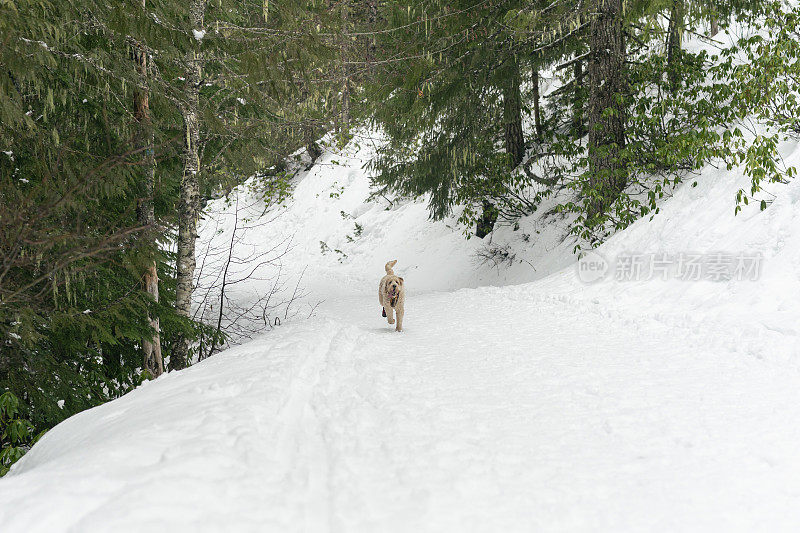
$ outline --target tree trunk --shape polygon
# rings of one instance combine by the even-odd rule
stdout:
[[[492,231],[498,215],[497,210],[489,200],[483,200],[483,209],[482,216],[477,223],[475,235],[479,238],[484,238]]]
[[[503,87],[503,114],[505,149],[508,156],[509,169],[513,170],[523,161],[525,150],[525,144],[522,126],[520,80],[519,66],[513,56],[506,62],[509,69],[507,82]],[[496,208],[489,199],[483,199],[483,214],[477,225],[475,235],[481,239],[492,231],[498,217],[498,213]]]
[[[513,58],[509,60],[510,62],[510,74],[507,85],[504,87],[503,96],[503,117],[505,133],[505,148],[510,157],[509,162],[511,170],[515,168],[522,162],[524,157],[525,147],[522,125],[521,107],[520,76],[518,64]]]
[[[573,65],[573,81],[574,85],[573,98],[573,109],[572,126],[576,139],[580,140],[586,135],[585,114],[584,108],[586,99],[586,93],[584,85],[584,79],[585,77],[583,60],[577,58],[581,56],[585,51],[582,45],[575,51],[576,59]],[[581,25],[585,23],[585,19],[584,15],[579,15],[579,22]]]
[[[368,41],[366,45],[366,55],[367,71],[370,76],[374,76],[376,71],[377,45],[377,40],[375,34],[367,36]],[[378,18],[378,0],[367,0],[367,17],[368,31],[373,32],[377,30]]]
[[[584,123],[584,88],[583,84],[584,80],[583,61],[575,61],[573,68],[574,86],[573,109],[573,128],[577,139],[582,139],[586,133]]]
[[[351,99],[349,57],[349,38],[347,35],[349,32],[349,4],[348,0],[343,0],[341,6],[342,30],[342,40],[340,50],[342,79],[343,79],[342,87],[340,115],[341,119],[340,126],[340,133],[344,139],[348,134],[350,123],[350,117]]]
[[[541,142],[543,139],[543,131],[541,119],[540,108],[539,74],[538,65],[534,63],[532,66],[532,86],[533,94],[532,92],[535,132],[537,141]]]
[[[200,40],[187,55],[185,97],[182,109],[184,124],[184,169],[180,187],[178,214],[179,219],[178,232],[176,275],[177,279],[176,298],[176,311],[180,316],[190,317],[194,273],[196,265],[195,252],[196,226],[199,207],[199,191],[198,174],[200,170],[199,151],[199,89],[201,82],[201,57],[199,52]],[[181,335],[177,340],[170,362],[171,369],[178,369],[186,367],[189,361],[189,339]],[[192,29],[202,32],[206,5],[206,0],[191,0],[189,10]]]
[[[622,0],[594,0],[594,18],[591,22],[589,76],[589,182],[585,191],[587,206],[587,222],[591,225],[598,223],[598,219],[617,198],[626,185],[625,166],[620,153],[625,143],[626,112],[623,99],[625,94],[624,68],[626,56],[622,23]]]
[[[520,80],[519,67],[514,57],[510,57],[507,63],[509,70],[507,82],[503,87],[503,114],[505,149],[508,156],[509,169],[513,170],[523,161],[525,150],[525,141],[522,126]],[[496,208],[489,199],[483,199],[483,214],[477,225],[475,235],[481,239],[492,231],[498,217],[498,213]]]
[[[140,127],[139,141],[144,149],[143,153],[144,183],[144,197],[137,200],[137,222],[148,229],[142,236],[147,242],[150,249],[155,249],[155,236],[153,230],[155,223],[153,199],[155,176],[154,136],[151,126],[149,104],[149,78],[146,47],[140,43],[133,42],[133,57],[141,86],[134,91],[134,116]],[[147,317],[155,332],[153,337],[143,339],[142,344],[144,353],[143,360],[143,369],[149,372],[154,377],[161,375],[164,370],[161,350],[159,318]],[[152,260],[143,273],[143,289],[155,302],[159,301],[158,279],[155,260]],[[144,10],[146,0],[142,0],[141,4]]]
[[[717,15],[713,15],[711,19],[710,26],[710,37],[714,37],[719,31],[718,20],[716,16]]]
[[[153,376],[157,377],[164,372],[163,362],[160,339],[160,322],[158,316],[154,319],[150,317],[150,325],[155,331],[155,336],[151,339],[143,339],[144,359],[144,368],[150,371]],[[155,261],[150,264],[143,277],[144,290],[149,293],[156,303],[159,301],[159,281]]]
[[[667,49],[667,73],[670,91],[674,93],[680,88],[680,82],[679,59],[681,44],[681,33],[683,26],[684,17],[683,0],[673,0],[670,15],[666,47]]]
[[[322,150],[316,140],[313,126],[304,124],[303,129],[304,141],[312,166],[322,153]]]
[[[309,93],[306,82],[302,82],[301,88],[301,92],[304,104],[303,108],[306,112],[303,122],[302,129],[303,141],[306,147],[307,153],[311,161],[312,166],[322,153],[322,149],[317,142],[316,137],[316,129],[313,122],[309,119]]]

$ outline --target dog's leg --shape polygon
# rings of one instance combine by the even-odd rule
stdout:
[[[402,327],[404,312],[404,307],[402,303],[399,303],[396,308],[397,316],[397,320],[396,331],[400,332],[402,331]]]
[[[394,314],[394,310],[395,309],[390,306],[388,306],[384,308],[386,310],[387,314],[388,323],[390,324],[394,324],[395,323]]]

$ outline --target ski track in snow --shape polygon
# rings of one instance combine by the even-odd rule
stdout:
[[[409,298],[407,331],[398,335],[380,319],[377,304],[366,297],[343,298],[326,306],[325,317],[287,327],[256,342],[229,351],[184,372],[153,382],[120,400],[80,414],[44,437],[68,445],[65,454],[49,459],[39,454],[27,475],[13,476],[0,485],[0,522],[7,531],[217,531],[498,531],[539,529],[758,529],[766,515],[796,522],[800,518],[797,453],[798,375],[768,359],[738,358],[716,348],[713,336],[679,336],[672,326],[647,318],[614,316],[544,295],[529,287],[419,294]],[[107,456],[95,457],[92,442],[103,441]],[[79,478],[63,464],[83,464]]]

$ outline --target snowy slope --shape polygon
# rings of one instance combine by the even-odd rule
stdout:
[[[372,150],[366,138],[348,154],[326,154],[318,166],[298,176],[292,201],[267,211],[245,190],[238,195],[241,221],[250,228],[235,240],[239,258],[275,249],[261,273],[233,286],[231,298],[241,303],[269,291],[280,273],[286,295],[300,283],[309,295],[293,304],[284,324],[186,370],[168,374],[118,400],[74,416],[49,432],[0,482],[0,531],[307,531],[792,530],[800,520],[800,456],[795,452],[800,435],[800,326],[800,180],[774,189],[777,198],[764,213],[751,208],[733,217],[733,195],[746,181],[741,175],[707,168],[697,182],[677,189],[652,222],[640,221],[614,237],[596,252],[610,267],[605,278],[586,284],[558,220],[524,219],[519,230],[500,228],[491,239],[517,254],[512,267],[476,266],[474,254],[489,241],[465,240],[453,221],[429,222],[423,201],[367,202],[368,182],[361,166]],[[756,281],[655,279],[617,280],[616,269],[624,258],[655,253],[760,256],[761,273]],[[409,288],[404,334],[397,334],[381,319],[375,291],[385,260],[396,259]],[[235,203],[218,202],[204,222],[203,242],[230,242]],[[207,261],[203,276],[219,276],[216,255]],[[787,163],[800,165],[797,146],[786,146]],[[232,270],[247,272],[245,261]],[[321,254],[320,240],[331,250]]]

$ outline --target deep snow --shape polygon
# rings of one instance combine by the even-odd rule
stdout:
[[[293,318],[245,343],[181,372],[170,373],[109,404],[78,414],[51,430],[0,482],[0,531],[314,531],[791,530],[800,522],[800,352],[797,320],[800,314],[800,181],[772,189],[778,196],[765,212],[749,208],[734,218],[734,193],[747,182],[740,174],[709,169],[677,190],[651,222],[643,220],[613,237],[596,252],[613,265],[606,278],[588,285],[580,280],[563,221],[531,217],[518,230],[499,228],[491,239],[517,254],[512,266],[477,265],[474,254],[489,241],[466,240],[452,220],[430,223],[422,201],[365,201],[369,186],[361,165],[372,151],[365,137],[353,154],[326,154],[311,171],[298,176],[293,199],[266,212],[250,193],[239,191],[240,219],[250,227],[237,241],[237,257],[250,257],[277,247],[259,274],[232,287],[231,299],[243,305],[268,291],[280,270],[286,296],[299,282],[307,294],[286,313],[280,305],[270,313]],[[657,253],[760,254],[761,275],[755,280],[615,280],[614,261],[624,256]],[[404,333],[396,334],[380,316],[375,287],[388,259],[395,259],[409,289]],[[229,241],[235,202],[218,201],[203,224],[203,242],[215,249]],[[203,276],[219,276],[219,255],[208,259]],[[787,163],[800,165],[800,150],[786,146]],[[232,274],[252,267],[245,260]]]

